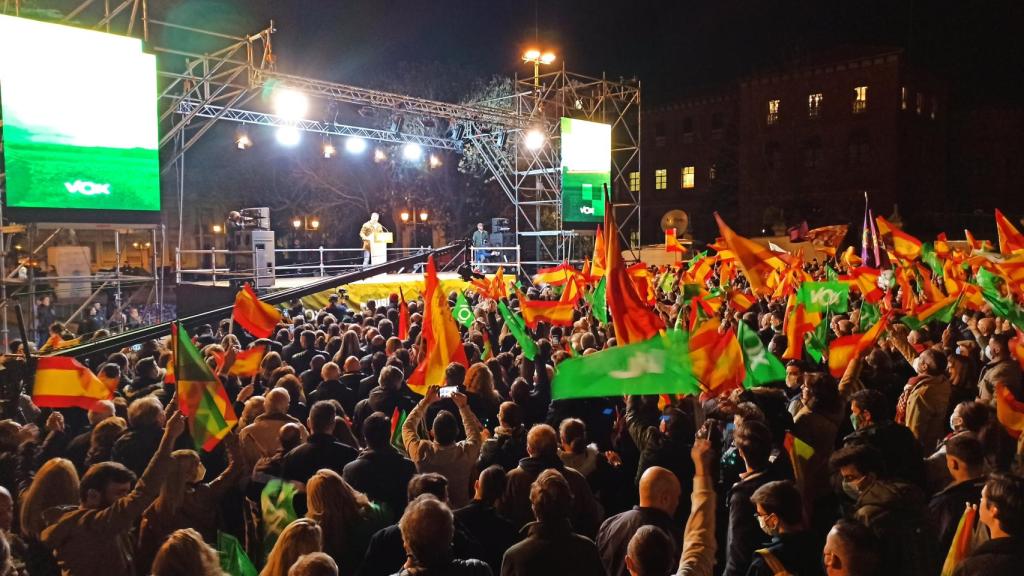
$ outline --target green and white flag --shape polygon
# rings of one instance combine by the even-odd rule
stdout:
[[[762,343],[757,333],[744,322],[738,322],[737,337],[742,350],[744,363],[746,370],[746,376],[743,382],[743,387],[748,389],[754,387],[774,382],[784,381],[786,376],[786,370],[782,362],[767,350]]]
[[[658,394],[700,394],[700,387],[692,371],[688,351],[687,333],[672,331],[642,342],[610,348],[596,353],[566,360],[558,365],[552,385],[552,399],[562,399],[619,396],[625,394],[653,395]]]
[[[462,291],[458,292],[456,303],[452,309],[452,313],[456,321],[467,329],[471,327],[475,318],[473,311],[465,297]]]
[[[881,316],[881,311],[877,305],[870,303],[865,300],[862,300],[860,311],[859,325],[858,332],[862,333],[865,332],[877,323]]]
[[[797,301],[804,304],[805,308],[808,312],[840,314],[848,311],[849,284],[841,282],[803,282],[798,290]]]
[[[263,546],[264,559],[270,554],[280,535],[288,525],[298,517],[293,505],[293,500],[297,490],[295,484],[278,478],[273,478],[266,485],[261,494],[261,509],[264,529]]]
[[[603,323],[608,323],[608,314],[606,296],[606,277],[602,277],[594,289],[584,297],[591,307],[594,316]]]
[[[522,351],[524,357],[529,360],[534,360],[538,349],[536,344],[528,332],[525,322],[521,317],[514,312],[508,309],[504,301],[498,301],[498,309],[508,330],[516,339]]]

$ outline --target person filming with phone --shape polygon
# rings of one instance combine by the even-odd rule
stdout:
[[[482,443],[481,424],[469,407],[466,395],[458,391],[458,386],[446,386],[442,388],[431,386],[426,395],[410,413],[402,427],[402,438],[410,459],[415,463],[419,473],[436,472],[447,478],[449,485],[449,498],[452,508],[458,509],[469,503],[472,486],[474,469]],[[430,405],[440,400],[442,391],[449,396],[459,411],[466,434],[465,440],[458,440],[459,430],[454,414],[446,410],[439,411],[433,421],[430,432],[431,439],[421,438],[420,433],[420,424]]]

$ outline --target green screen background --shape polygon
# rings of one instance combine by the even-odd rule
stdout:
[[[0,15],[0,64],[0,96],[2,100],[4,151],[6,174],[6,205],[15,208],[38,208],[145,211],[160,211],[155,56],[143,53],[141,42],[137,39]]]
[[[562,214],[563,222],[591,224],[603,222],[605,210],[603,195],[604,185],[611,186],[611,125],[562,117],[561,122],[561,142]]]

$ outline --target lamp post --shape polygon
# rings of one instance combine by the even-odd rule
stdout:
[[[546,51],[542,52],[538,49],[534,48],[526,51],[522,57],[524,62],[532,63],[534,67],[534,87],[538,92],[540,88],[540,83],[539,78],[540,72],[539,68],[541,64],[548,65],[555,61],[556,55],[551,51]]]

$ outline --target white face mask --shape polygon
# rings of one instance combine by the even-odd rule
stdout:
[[[992,358],[993,360],[993,354],[990,345],[986,345],[984,352],[986,357],[991,360]]]
[[[769,527],[767,524],[766,516],[760,516],[760,514],[757,518],[760,529],[766,534],[775,537],[778,533],[778,529]]]
[[[967,315],[962,315],[961,319],[964,325],[968,324],[969,320],[969,316]]]
[[[913,361],[912,362],[912,367],[914,371],[914,372],[919,374],[921,372],[920,367],[920,357],[915,357]]]

